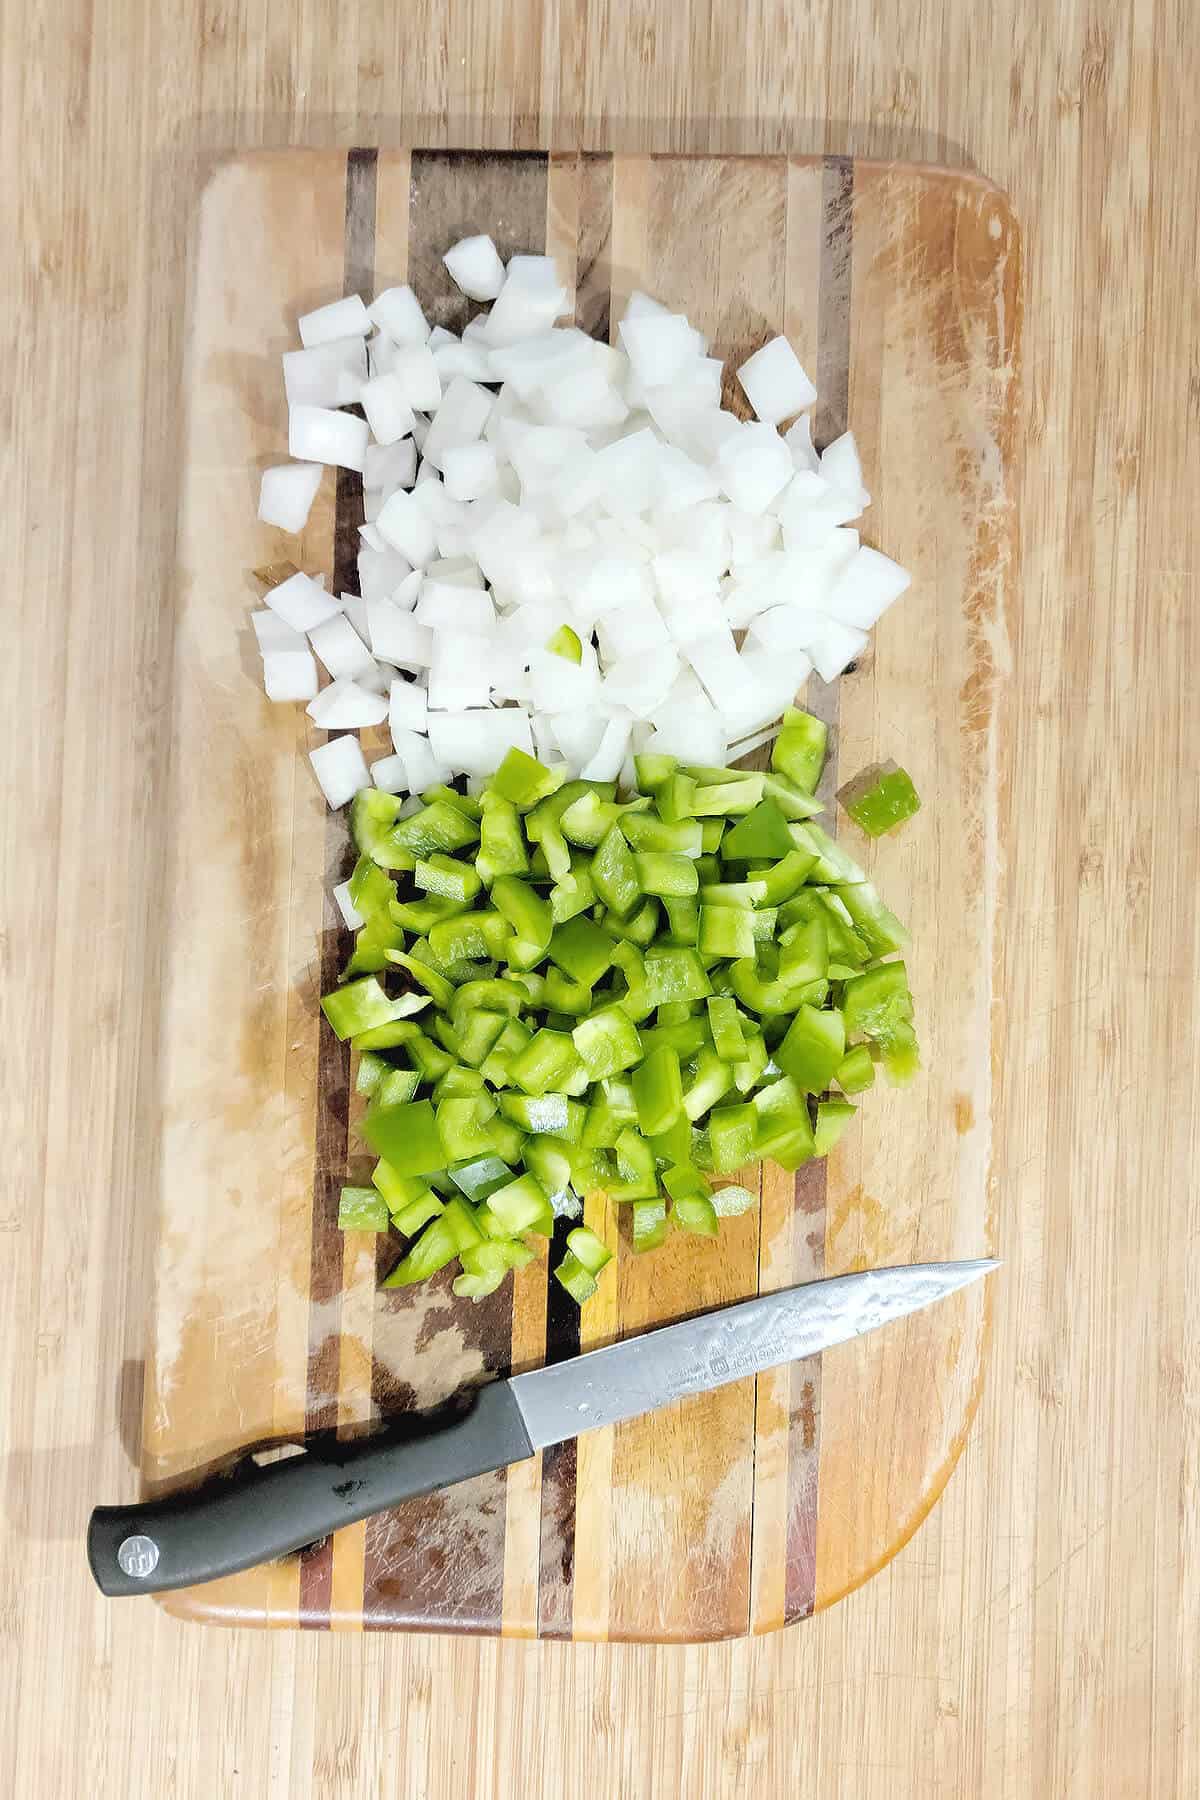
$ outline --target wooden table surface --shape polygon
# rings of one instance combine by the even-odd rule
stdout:
[[[0,1223],[0,1791],[28,1800],[178,1796],[669,1796],[736,1797],[1193,1796],[1200,1788],[1200,1417],[1197,1012],[1200,726],[1197,721],[1198,249],[1197,31],[1180,0],[800,5],[506,2],[333,6],[219,0],[21,7],[5,0],[0,28],[4,331],[0,393],[5,469],[4,843]],[[1003,1255],[990,1378],[966,1454],[941,1504],[891,1568],[826,1616],[755,1643],[684,1650],[197,1630],[144,1603],[105,1604],[87,1579],[80,1539],[90,1503],[132,1496],[153,1222],[147,1212],[158,972],[144,950],[160,895],[166,679],[172,627],[185,239],[205,158],[232,145],[376,143],[851,153],[975,166],[1009,189],[1024,227],[1026,258],[1023,583],[1010,667],[1014,732],[1004,988],[1010,1053],[998,1079],[998,1209]]]

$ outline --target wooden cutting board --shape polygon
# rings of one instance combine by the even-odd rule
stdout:
[[[1003,997],[997,990],[1008,605],[1015,579],[1013,453],[1020,296],[1018,233],[1004,196],[961,173],[832,160],[413,153],[256,154],[222,163],[205,188],[195,240],[188,350],[161,1070],[161,1227],[142,1464],[149,1492],[177,1485],[245,1448],[328,1430],[350,1435],[399,1409],[429,1405],[486,1372],[525,1367],[769,1288],[864,1266],[983,1254],[993,1248],[991,1090],[1002,1071]],[[457,237],[485,229],[509,252],[553,250],[587,331],[608,338],[635,286],[686,312],[733,367],[770,335],[785,330],[819,385],[818,442],[854,424],[873,496],[863,534],[915,571],[915,582],[853,674],[806,697],[836,727],[829,785],[889,754],[913,772],[925,808],[896,839],[866,845],[842,816],[839,827],[915,932],[910,968],[927,1068],[912,1090],[874,1090],[828,1164],[761,1176],[761,1209],[724,1225],[718,1244],[679,1235],[652,1257],[634,1258],[609,1209],[589,1203],[588,1221],[618,1253],[598,1297],[579,1315],[538,1260],[482,1305],[455,1301],[444,1277],[422,1290],[380,1294],[376,1280],[399,1246],[336,1230],[337,1191],[354,1158],[349,1057],[319,1027],[316,1001],[346,950],[327,893],[349,866],[344,819],[327,815],[304,756],[317,738],[301,709],[266,703],[247,615],[259,599],[252,568],[286,557],[352,588],[361,496],[356,478],[328,473],[301,544],[255,523],[258,470],[287,453],[279,352],[293,344],[296,313],[347,292],[411,280],[436,322],[459,330],[474,309],[452,288],[439,257]],[[348,1529],[296,1558],[165,1599],[172,1613],[228,1623],[353,1629],[391,1627],[599,1639],[702,1640],[773,1629],[833,1603],[896,1554],[936,1500],[960,1451],[980,1389],[987,1334],[987,1294],[981,1285],[882,1333],[787,1370],[731,1385]]]

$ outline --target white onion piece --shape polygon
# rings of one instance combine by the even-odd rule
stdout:
[[[428,683],[428,705],[431,710],[460,712],[488,705],[491,690],[490,665],[491,638],[487,635],[457,630],[447,634],[435,634],[433,654]]]
[[[375,656],[400,668],[416,669],[427,668],[433,660],[434,633],[390,600],[372,600],[368,605],[368,619],[371,648]]]
[[[833,584],[822,607],[831,617],[860,630],[869,630],[911,583],[911,575],[892,560],[871,547],[863,546],[856,551]]]
[[[398,487],[411,488],[416,477],[417,449],[412,437],[405,437],[390,445],[369,445],[364,460],[363,479],[365,488],[388,490]]]
[[[350,414],[323,407],[302,405],[291,407],[289,414],[289,453],[295,458],[343,467],[361,473],[369,436],[367,423]]]
[[[336,680],[319,692],[306,709],[316,725],[325,730],[356,729],[381,723],[387,716],[388,705],[386,697],[374,693],[350,680]]]
[[[867,633],[833,619],[827,619],[822,631],[805,647],[815,669],[824,681],[831,682],[844,671],[847,666],[863,653],[869,642]]]
[[[413,572],[411,563],[397,552],[389,548],[381,552],[365,548],[358,553],[357,563],[360,591],[365,601],[391,596]],[[376,525],[377,536],[383,536]]]
[[[793,477],[794,471],[790,452],[772,425],[764,424],[744,424],[721,444],[717,457],[718,469],[723,490],[736,507],[752,515],[762,514]]]
[[[798,472],[805,471],[815,473],[819,471],[820,459],[812,443],[811,430],[811,419],[809,413],[802,413],[784,435],[784,440],[792,455],[794,465]]]
[[[386,289],[376,296],[369,309],[369,317],[395,344],[403,346],[424,344],[430,338],[430,330],[422,308],[412,288],[406,285]]]
[[[356,930],[364,924],[365,920],[354,905],[350,895],[350,882],[348,881],[333,887],[333,898],[348,929]]]
[[[466,774],[483,777],[493,773],[509,749],[515,747],[532,756],[532,737],[528,714],[520,707],[492,709],[431,715],[429,721],[429,740],[435,756],[446,767]]]
[[[321,464],[303,462],[268,467],[262,474],[257,517],[262,521],[292,533],[299,533],[304,528],[322,477]]]
[[[306,652],[309,648],[305,634],[296,630],[276,613],[268,609],[253,612],[251,621],[260,653],[290,651],[300,653]]]
[[[310,630],[309,639],[313,650],[331,677],[353,680],[373,666],[373,656],[343,613]]]
[[[492,300],[500,293],[505,277],[504,265],[490,236],[482,234],[465,238],[456,243],[443,257],[444,264],[459,289],[469,297],[478,301]]]
[[[411,434],[414,421],[414,414],[398,374],[393,370],[376,377],[364,384],[361,395],[361,403],[371,430],[378,444],[388,447]]]
[[[298,322],[299,335],[305,348],[313,348],[332,341],[350,336],[365,336],[370,329],[371,321],[364,303],[359,295],[350,295],[300,316]]]
[[[388,722],[395,746],[399,750],[398,733],[425,733],[427,729],[427,692],[417,681],[394,679],[390,684]]]
[[[377,759],[371,765],[370,773],[373,784],[379,789],[394,794],[407,793],[409,789],[409,780],[405,761],[402,753],[398,750],[395,754]]]
[[[413,616],[420,623],[429,627],[441,637],[452,637],[459,633],[488,634],[495,622],[495,611],[491,597],[486,591],[454,582],[439,581],[427,577],[423,583],[420,597]]]
[[[266,606],[296,632],[305,633],[336,615],[340,610],[339,602],[326,593],[320,581],[299,572],[269,590],[265,596]]]
[[[428,413],[436,410],[442,399],[442,384],[434,354],[425,344],[398,348],[392,359],[390,373],[394,376],[409,407],[416,411]]]
[[[434,785],[447,782],[452,774],[451,767],[440,760],[428,739],[413,733],[410,738],[405,740],[405,748],[402,754],[410,792],[417,794]]]
[[[446,490],[456,501],[467,502],[477,500],[497,490],[499,473],[495,451],[490,444],[481,441],[446,449],[443,454],[443,474]]]
[[[551,726],[561,754],[577,775],[597,752],[607,721],[590,713],[570,712],[551,715]]]
[[[737,371],[739,381],[758,419],[769,425],[778,425],[782,420],[811,406],[817,398],[817,392],[787,339],[778,335],[752,355]]]
[[[354,736],[343,736],[333,739],[309,752],[309,760],[329,806],[335,810],[341,808],[362,788],[369,785],[369,774],[360,744]]]
[[[385,502],[375,522],[376,529],[389,545],[401,553],[413,567],[420,568],[433,560],[437,551],[436,533],[429,512],[417,498],[419,488],[409,492],[398,488]]]
[[[617,713],[607,721],[598,747],[580,772],[583,779],[598,781],[615,781],[619,775],[629,744],[633,721],[630,715]]]
[[[368,377],[368,352],[362,337],[350,337],[325,343],[311,349],[284,352],[282,362],[286,397],[289,407],[305,404],[332,407],[356,404],[363,384]]]
[[[440,469],[443,451],[475,442],[481,437],[493,404],[493,398],[486,389],[462,376],[456,376],[449,382],[422,448],[423,457],[436,469]]]
[[[707,702],[663,707],[655,717],[654,728],[648,747],[652,753],[671,755],[683,761],[700,763],[711,766],[723,766],[726,758],[726,738],[720,716]]]
[[[870,505],[870,496],[864,486],[861,462],[853,432],[847,431],[829,444],[820,456],[820,474],[831,487],[851,500],[856,500],[860,511]]]
[[[317,692],[318,676],[315,660],[309,650],[268,650],[263,657],[264,688],[268,698],[274,702],[295,702],[311,700]]]

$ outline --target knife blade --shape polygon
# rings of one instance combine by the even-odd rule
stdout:
[[[482,1386],[464,1408],[405,1420],[384,1435],[314,1447],[265,1467],[248,1458],[202,1487],[132,1506],[96,1508],[89,1521],[87,1547],[92,1574],[105,1595],[122,1596],[196,1585],[302,1549],[343,1526],[412,1498],[527,1458],[543,1447],[700,1394],[863,1335],[934,1303],[999,1267],[992,1259],[869,1270],[793,1287],[681,1321],[565,1361]]]

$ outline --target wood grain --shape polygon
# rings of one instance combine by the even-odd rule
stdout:
[[[67,1],[52,14],[7,6],[0,26],[6,317],[2,402],[9,631],[3,735],[5,1158],[0,1203],[0,1560],[0,1784],[17,1795],[433,1795],[605,1791],[645,1795],[1191,1796],[1200,1784],[1200,1507],[1197,1321],[1196,849],[1197,291],[1196,33],[1174,0],[1004,1],[981,12],[907,0],[885,13],[854,0],[837,8],[417,4],[403,10],[182,4],[168,33],[134,0],[97,12]],[[728,1648],[654,1650],[194,1631],[148,1606],[109,1607],[92,1595],[78,1545],[93,1500],[132,1496],[152,1223],[160,971],[148,949],[163,904],[162,839],[187,240],[201,162],[232,145],[375,142],[900,156],[981,168],[1013,195],[1027,250],[1024,571],[1007,681],[1014,720],[1003,995],[1012,1054],[998,1081],[996,1207],[1008,1284],[996,1297],[992,1379],[957,1476],[912,1545],[858,1595],[805,1626]]]
[[[997,686],[1015,580],[1013,480],[1020,307],[1019,240],[1003,196],[977,178],[843,160],[354,152],[227,159],[201,198],[186,352],[190,415],[184,457],[170,899],[166,920],[162,1181],[163,1238],[145,1405],[149,1478],[184,1483],[303,1393],[305,1432],[352,1434],[480,1375],[571,1353],[756,1293],[763,1265],[801,1279],[875,1264],[976,1254],[990,1250],[991,1078],[997,896],[1005,859],[997,821],[1003,728]],[[312,1024],[316,993],[334,984],[351,944],[327,892],[352,866],[344,814],[315,826],[307,731],[285,733],[242,660],[246,542],[229,517],[272,421],[285,442],[285,399],[267,394],[246,334],[279,316],[281,292],[374,291],[381,242],[391,275],[417,282],[434,318],[461,329],[470,313],[441,264],[441,249],[491,218],[502,255],[554,245],[610,333],[630,291],[644,289],[686,312],[732,371],[807,301],[814,368],[825,385],[814,428],[821,446],[861,410],[865,480],[887,499],[864,521],[868,537],[902,548],[915,588],[841,683],[810,682],[804,698],[832,727],[821,795],[836,830],[840,780],[898,748],[916,775],[925,805],[902,839],[862,850],[885,891],[918,927],[909,957],[928,1065],[908,1092],[873,1092],[837,1153],[723,1228],[718,1244],[676,1233],[655,1256],[636,1256],[608,1199],[589,1195],[585,1219],[612,1249],[616,1267],[580,1318],[548,1276],[559,1250],[479,1305],[452,1297],[449,1274],[421,1289],[373,1293],[375,1277],[398,1253],[337,1232],[338,1188],[370,1171],[349,1125],[357,1105],[349,1050]],[[581,1439],[529,1471],[501,1472],[419,1500],[317,1544],[299,1557],[292,1604],[305,1629],[418,1628],[584,1639],[704,1640],[772,1629],[834,1602],[882,1566],[932,1507],[962,1446],[983,1375],[984,1296],[978,1289],[886,1333],[763,1381],[744,1380]],[[168,1610],[199,1621],[282,1623],[284,1578],[272,1568],[166,1598]],[[332,514],[297,553],[338,592],[355,588],[361,480],[339,470]],[[248,985],[237,957],[266,843],[284,872],[309,859],[296,902],[255,917],[256,976]],[[339,178],[344,195],[341,263],[320,236],[288,243],[281,272],[268,272],[274,218],[330,217]],[[285,1219],[307,1218],[308,1260],[279,1259],[270,1188],[280,1165],[311,1175],[277,1200]],[[273,1323],[300,1311],[309,1322],[303,1357]],[[262,528],[250,565],[276,560],[281,535]],[[280,1114],[272,1084],[298,1102],[255,1139],[252,1122]],[[188,847],[216,844],[197,883]]]

